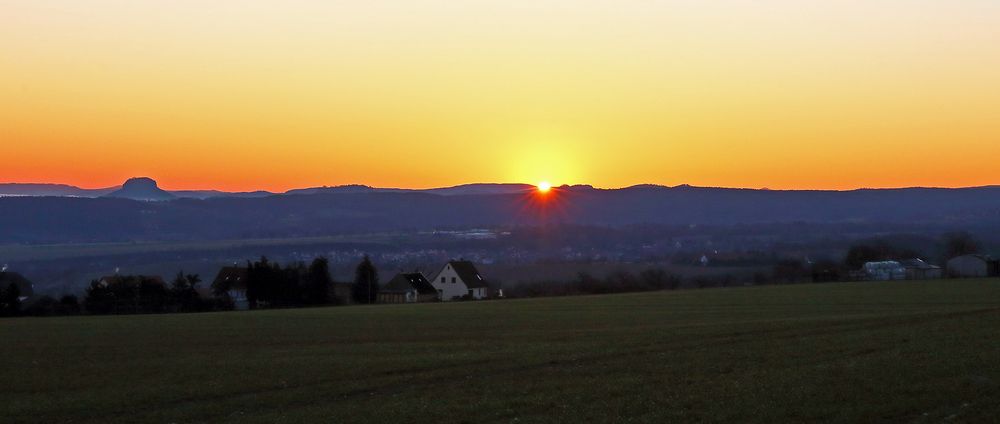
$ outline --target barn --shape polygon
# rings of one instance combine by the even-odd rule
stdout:
[[[930,264],[918,258],[904,260],[899,263],[905,268],[906,278],[910,280],[941,279],[943,275],[941,267]]]
[[[1000,262],[988,255],[976,254],[970,254],[956,257],[949,260],[947,264],[947,272],[950,277],[959,278],[976,278],[1000,276]]]
[[[422,273],[417,272],[413,273],[399,273],[381,288],[378,294],[378,303],[411,303],[436,301],[438,298],[437,291]]]

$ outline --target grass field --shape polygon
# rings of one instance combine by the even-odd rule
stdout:
[[[111,422],[673,422],[994,422],[1000,414],[1000,280],[824,284],[446,304],[354,307],[184,315],[0,319],[0,422],[34,422],[106,423]]]

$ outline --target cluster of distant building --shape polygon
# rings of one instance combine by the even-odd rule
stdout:
[[[446,263],[434,274],[427,276],[420,272],[401,272],[379,286],[376,303],[413,303],[467,300],[479,300],[504,296],[501,289],[492,290],[473,262],[465,260],[453,260]],[[868,262],[859,270],[851,271],[848,279],[858,281],[923,280],[947,278],[971,278],[1000,277],[1000,260],[985,254],[968,254],[949,259],[943,268],[920,259]],[[221,268],[211,287],[228,287],[227,294],[236,309],[249,309],[247,294],[247,267],[230,266]],[[17,272],[8,272],[5,267],[0,273],[0,287],[17,286],[21,302],[26,301],[34,296],[33,284]],[[351,283],[336,282],[330,289],[330,294],[344,303],[351,303]],[[101,277],[98,284],[105,285],[112,284],[119,275]],[[211,296],[210,288],[203,287],[198,291],[205,291],[204,295]],[[160,277],[149,277],[161,284],[165,284]]]
[[[418,272],[398,274],[381,287],[378,296],[378,303],[410,303],[436,301],[471,300],[487,299],[491,295],[486,281],[471,261],[449,261],[430,279],[426,278],[422,273]],[[497,293],[498,297],[503,294]]]
[[[1000,277],[1000,261],[988,255],[978,254],[968,254],[949,259],[944,268],[937,265],[930,264],[921,259],[912,259],[896,261],[882,261],[865,263],[862,269],[851,273],[851,279],[871,281],[910,280],[940,279],[945,277],[956,278],[967,278]]]
[[[422,272],[400,272],[387,282],[380,284],[376,303],[414,303],[465,300],[477,300],[504,296],[501,289],[492,294],[486,280],[478,270],[473,262],[464,260],[448,261],[432,278],[427,278]],[[243,267],[229,266],[221,269],[213,283],[214,287],[228,287],[227,295],[233,302],[235,309],[242,310],[250,308],[246,291],[247,269]],[[350,304],[352,283],[343,283],[335,282],[330,289],[332,296]]]

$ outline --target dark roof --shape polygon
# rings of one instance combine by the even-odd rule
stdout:
[[[970,257],[974,258],[979,259],[985,262],[992,262],[996,261],[996,259],[989,255],[983,254],[969,254],[960,256],[951,259],[955,259],[965,257]]]
[[[245,288],[247,277],[247,269],[243,267],[233,266],[228,266],[220,269],[220,270],[212,284],[212,287],[218,287],[223,284],[227,284],[230,289],[237,288]]]
[[[384,286],[380,291],[387,292],[405,292],[416,289],[419,294],[436,294],[437,292],[431,283],[427,280],[423,274],[419,273],[399,273]]]
[[[461,280],[465,283],[468,288],[483,288],[487,287],[486,281],[480,274],[472,262],[468,261],[452,261],[448,263],[456,272]]]
[[[33,296],[33,284],[23,276],[21,274],[14,272],[0,272],[0,289],[5,289],[11,285],[9,284],[16,284],[20,293],[20,297],[29,297]]]

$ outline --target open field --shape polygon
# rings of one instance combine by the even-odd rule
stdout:
[[[992,422],[1000,413],[1000,280],[831,284],[722,289],[472,303],[355,307],[184,315],[0,319],[0,400],[0,422],[117,422],[637,422]]]

